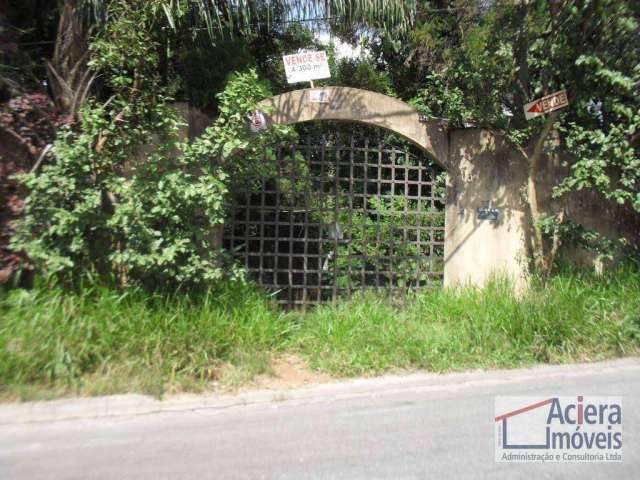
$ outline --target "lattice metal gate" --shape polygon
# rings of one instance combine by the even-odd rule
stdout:
[[[344,144],[324,138],[315,142],[308,140],[306,144],[284,145],[279,148],[272,178],[262,180],[260,187],[237,193],[225,226],[224,246],[279,303],[290,308],[325,302],[354,291],[370,287],[397,289],[418,288],[440,282],[442,277],[444,240],[444,179],[439,169],[416,149],[391,147],[365,139],[352,138]]]

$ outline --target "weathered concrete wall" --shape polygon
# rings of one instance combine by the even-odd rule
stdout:
[[[470,283],[480,285],[493,275],[508,275],[521,288],[526,285],[528,274],[528,259],[531,254],[532,225],[526,199],[527,161],[508,139],[499,134],[477,129],[449,130],[446,122],[441,120],[421,121],[419,113],[415,108],[397,99],[373,92],[345,87],[324,87],[292,91],[263,101],[269,122],[276,124],[291,124],[316,120],[339,120],[369,124],[396,132],[417,145],[448,172],[444,278],[446,286]],[[595,194],[582,192],[557,201],[551,196],[552,186],[558,183],[561,163],[557,157],[545,156],[542,161],[543,167],[537,180],[541,210],[546,213],[554,213],[563,208],[570,218],[613,238],[636,233],[639,228],[626,222],[611,205],[607,206]],[[190,139],[199,135],[209,123],[208,118],[185,104],[176,106],[190,125],[183,134]],[[481,220],[476,209],[484,207],[497,208],[500,212],[498,220]],[[324,91],[326,102],[313,102],[312,91]],[[584,251],[573,248],[564,250],[574,259],[584,256]]]
[[[205,129],[211,125],[213,120],[201,111],[185,102],[174,102],[173,107],[184,120],[186,124],[182,128],[180,134],[181,138],[192,140],[203,133]]]
[[[446,169],[447,151],[447,123],[439,120],[420,121],[420,114],[415,108],[397,99],[378,93],[354,88],[340,87],[324,87],[320,88],[297,90],[273,97],[262,102],[270,111],[268,117],[274,124],[291,124],[315,120],[339,120],[364,123],[384,128],[395,132],[416,144],[438,163]],[[312,101],[311,93],[315,91],[325,90],[328,99],[327,103],[317,103]]]
[[[445,284],[449,286],[463,281],[482,285],[487,278],[495,273],[509,275],[520,288],[525,285],[528,274],[528,259],[532,254],[533,227],[527,202],[527,184],[528,162],[510,140],[500,134],[474,129],[450,131],[449,174],[446,209],[445,259]],[[631,244],[640,230],[637,220],[613,202],[604,200],[601,194],[587,190],[567,194],[558,199],[552,195],[554,189],[570,171],[565,166],[573,163],[566,153],[547,153],[542,157],[536,182],[540,212],[549,215],[556,215],[563,210],[566,220],[574,222],[611,240],[626,238]],[[574,241],[560,246],[559,257],[572,264],[601,271],[617,261],[616,257],[605,262],[600,252],[587,249]],[[477,207],[489,207],[499,208],[502,214],[497,221],[478,220]]]
[[[504,137],[491,132],[477,129],[451,131],[450,144],[445,226],[445,286],[468,283],[482,285],[491,276],[496,274],[510,276],[520,289],[526,284],[529,229],[528,211],[526,203],[527,162]],[[490,207],[500,210],[498,220],[481,220],[478,215],[477,208]]]
[[[544,213],[556,215],[563,211],[566,220],[582,227],[587,231],[596,232],[602,237],[594,242],[580,241],[576,238],[561,244],[558,255],[558,259],[583,268],[592,268],[601,273],[605,268],[610,268],[630,254],[640,234],[640,217],[629,208],[607,199],[593,189],[586,189],[566,193],[559,198],[553,196],[554,187],[570,174],[569,165],[573,164],[573,160],[567,152],[558,149],[542,158],[540,171],[537,178],[539,204]],[[612,241],[611,248],[604,252],[595,247],[608,241]],[[618,242],[622,239],[626,239],[626,249],[623,243]],[[554,140],[553,146],[558,145]]]

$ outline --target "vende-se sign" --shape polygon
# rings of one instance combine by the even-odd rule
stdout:
[[[524,106],[524,112],[527,120],[534,118],[549,112],[563,108],[569,105],[566,91],[563,90],[546,96],[532,102],[528,103]]]
[[[331,76],[328,64],[327,55],[325,51],[311,51],[283,56],[283,60],[288,83],[292,83],[305,82],[318,79],[328,78]]]

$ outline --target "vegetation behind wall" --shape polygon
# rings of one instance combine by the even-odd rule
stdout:
[[[234,164],[250,165],[251,151],[225,163],[226,155],[248,145],[239,129],[255,99],[290,88],[284,81],[280,56],[301,47],[320,48],[312,22],[292,22],[284,3],[249,5],[244,2],[221,2],[214,12],[207,2],[130,0],[126,2],[70,0],[51,2],[11,0],[0,15],[2,139],[12,137],[16,147],[2,153],[2,204],[13,205],[2,212],[2,279],[9,278],[28,252],[36,268],[51,273],[74,270],[132,279],[154,270],[152,285],[168,283],[168,279],[219,278],[221,265],[201,255],[209,247],[200,235],[218,221],[213,199],[226,187],[219,175],[238,179]],[[631,235],[640,213],[638,68],[640,7],[634,1],[566,2],[488,2],[454,0],[441,2],[422,2],[411,8],[404,2],[354,2],[330,2],[337,16],[321,26],[344,41],[359,42],[369,51],[367,58],[341,60],[330,50],[333,79],[328,81],[376,90],[411,102],[429,116],[448,117],[454,125],[504,130],[527,159],[529,182],[526,195],[534,225],[533,260],[539,271],[551,271],[559,245],[606,236],[599,245],[613,247],[623,235],[629,252],[636,252],[637,238]],[[168,107],[169,100],[185,100],[220,118],[216,128],[194,146],[179,145],[185,155],[179,160],[164,157],[179,144],[175,134],[179,121]],[[593,200],[586,210],[605,202],[626,227],[603,233],[559,202],[544,202],[545,197],[561,198],[576,195]],[[570,106],[559,113],[526,122],[522,106],[530,100],[560,89],[568,91]],[[6,245],[27,189],[18,192],[9,174],[38,165],[32,176],[24,177],[25,187],[34,189],[27,219],[12,249]],[[253,67],[262,81],[253,81],[230,108],[222,89],[231,71]],[[140,166],[136,177],[125,166],[153,136],[161,140],[147,167]],[[17,102],[35,94],[43,99],[16,129]],[[196,204],[206,205],[209,213],[189,219],[184,212]],[[300,16],[323,10],[319,2],[304,2]],[[555,178],[552,194],[539,190],[541,177]],[[212,192],[195,177],[198,169],[211,177]],[[22,155],[28,157],[26,167],[16,160]],[[178,201],[175,191],[191,195]],[[138,201],[124,201],[127,194]],[[182,167],[182,173],[167,173]]]

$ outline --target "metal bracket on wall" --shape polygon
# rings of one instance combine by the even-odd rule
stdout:
[[[477,217],[479,220],[483,220],[496,221],[500,219],[502,213],[501,209],[496,208],[492,207],[478,207],[476,210]]]

